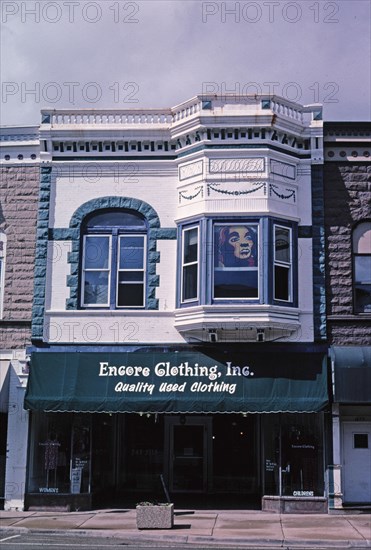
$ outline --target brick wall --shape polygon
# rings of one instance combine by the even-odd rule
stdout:
[[[0,184],[0,231],[4,232],[6,237],[5,272],[3,310],[3,315],[0,321],[0,348],[12,349],[23,347],[30,341],[30,327],[33,293],[33,278],[38,197],[39,179],[39,166],[15,166],[1,167]]]
[[[340,163],[330,162],[325,164],[324,181],[326,248],[327,253],[326,278],[327,314],[329,318],[327,323],[329,343],[336,345],[362,345],[369,344],[371,333],[371,319],[358,315],[353,315],[353,279],[352,256],[352,230],[356,223],[371,217],[371,165],[357,163]]]

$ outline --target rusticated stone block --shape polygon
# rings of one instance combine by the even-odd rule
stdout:
[[[6,258],[4,287],[3,320],[12,320],[27,319],[31,317],[31,308],[33,292],[33,277],[37,212],[39,180],[39,168],[35,166],[13,166],[0,169],[0,193],[2,198],[0,216],[0,230],[6,233]],[[6,342],[5,347],[14,348],[11,337],[6,336]],[[18,341],[18,337],[14,335],[15,341]]]

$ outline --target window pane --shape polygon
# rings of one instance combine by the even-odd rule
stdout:
[[[84,281],[84,304],[108,304],[108,284],[109,272],[105,271],[86,271]]]
[[[197,299],[197,276],[198,268],[197,263],[189,266],[184,267],[183,272],[183,294],[182,299],[184,300]]]
[[[84,265],[85,269],[107,269],[109,260],[109,236],[88,236],[85,238],[84,257]]]
[[[283,300],[288,301],[290,298],[290,289],[289,278],[290,272],[289,268],[284,267],[276,265],[274,269],[274,278],[275,276],[274,284],[274,299],[279,300]]]
[[[236,225],[225,226],[215,225],[214,238],[215,266],[220,268],[229,267],[243,268],[244,267],[255,267],[259,264],[257,254],[258,250],[257,235],[257,226],[236,224]]]
[[[258,298],[258,274],[257,270],[250,271],[246,270],[216,270],[214,276],[214,298]]]
[[[322,443],[323,437],[323,420],[320,414],[302,414],[290,413],[292,414],[268,415],[262,415],[262,435],[264,447],[264,495],[280,495],[301,497],[310,496],[324,496],[323,447]]]
[[[214,298],[258,298],[258,244],[257,239],[258,229],[258,225],[245,225],[241,224],[229,225],[220,225],[215,225],[214,232]]]
[[[290,231],[287,229],[279,227],[275,227],[275,260],[283,262],[290,263]]]
[[[360,224],[354,229],[353,234],[353,249],[355,253],[370,254],[371,252],[371,222],[365,222]]]
[[[131,213],[123,212],[107,212],[95,215],[87,222],[87,228],[114,227],[119,227],[132,226],[141,227],[145,228],[145,223],[142,218]]]
[[[129,237],[125,236],[120,238],[120,256],[119,269],[143,269],[144,261],[144,236],[137,236]]]
[[[357,283],[371,283],[371,255],[369,256],[355,256],[355,279]]]
[[[197,262],[198,256],[198,231],[197,227],[184,232],[184,263]]]
[[[120,283],[139,282],[143,282],[144,278],[144,273],[141,271],[125,271],[119,273],[119,285]]]
[[[141,307],[144,305],[144,301],[143,292],[144,288],[143,284],[136,283],[132,284],[119,284],[118,289],[118,297],[117,304],[118,306]]]
[[[368,434],[366,433],[359,433],[357,434],[353,434],[354,438],[354,448],[368,449]]]
[[[355,311],[358,313],[371,313],[371,284],[355,284]]]

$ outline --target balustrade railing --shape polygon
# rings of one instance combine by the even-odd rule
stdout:
[[[224,103],[236,101],[235,96],[230,98],[221,96],[211,97],[200,95],[175,107],[166,109],[134,109],[116,110],[112,109],[50,110],[42,110],[42,117],[43,123],[54,125],[107,125],[166,125],[175,124],[197,115],[202,111],[205,116],[209,113],[215,116]],[[270,108],[275,114],[290,118],[300,123],[305,123],[306,119],[305,114],[311,110],[310,106],[303,107],[291,101],[275,96],[263,96],[259,97],[251,96],[251,100],[259,104],[262,99],[270,99]],[[209,107],[203,111],[203,101],[214,103],[214,111]]]

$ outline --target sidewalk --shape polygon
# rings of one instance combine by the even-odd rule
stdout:
[[[5,532],[43,531],[41,530],[71,532],[85,535],[108,536],[133,541],[133,540],[188,544],[227,545],[246,547],[252,546],[259,547],[269,546],[278,548],[287,545],[306,546],[310,548],[371,548],[371,514],[345,515],[320,515],[276,514],[257,511],[175,510],[174,528],[167,530],[145,530],[139,531],[136,527],[136,513],[134,509],[112,510],[106,509],[83,512],[14,512],[0,511],[1,540]]]

